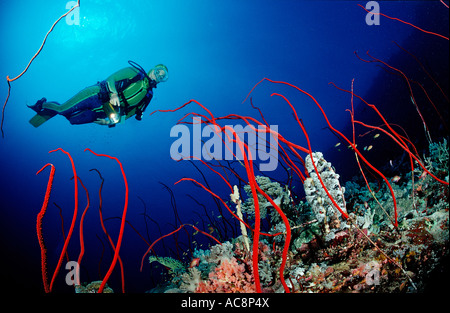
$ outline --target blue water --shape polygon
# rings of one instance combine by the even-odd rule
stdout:
[[[45,193],[48,169],[36,177],[36,172],[48,161],[56,166],[56,173],[51,197],[43,228],[48,252],[49,273],[53,271],[62,246],[61,219],[55,203],[62,208],[67,234],[74,206],[73,172],[67,156],[60,152],[47,153],[60,147],[72,154],[78,174],[90,192],[91,204],[85,220],[86,253],[82,262],[81,281],[99,280],[99,264],[102,252],[102,241],[105,247],[100,273],[104,275],[111,261],[111,251],[100,227],[98,216],[100,178],[89,169],[97,168],[106,180],[102,189],[104,218],[121,216],[124,203],[124,185],[119,166],[114,161],[84,152],[85,148],[116,157],[123,163],[130,190],[127,219],[147,240],[154,241],[160,234],[156,224],[144,217],[144,200],[147,214],[158,223],[163,234],[172,231],[179,221],[175,219],[170,194],[159,182],[165,183],[173,192],[181,223],[195,223],[209,233],[208,223],[202,223],[195,211],[206,219],[204,211],[188,194],[207,207],[212,217],[219,215],[217,206],[207,193],[187,181],[174,185],[181,177],[192,177],[204,184],[204,179],[193,165],[186,161],[176,162],[170,158],[170,148],[175,139],[169,136],[171,128],[188,112],[207,113],[194,104],[174,113],[149,114],[154,110],[173,109],[192,99],[199,101],[219,117],[233,113],[261,118],[248,101],[242,103],[253,86],[264,77],[289,82],[312,94],[324,108],[333,126],[351,135],[349,114],[350,96],[327,84],[331,81],[348,90],[354,77],[354,92],[383,107],[386,115],[402,110],[403,114],[393,118],[409,132],[418,132],[417,141],[424,148],[423,128],[411,103],[403,80],[387,73],[377,65],[363,62],[355,57],[354,50],[367,59],[365,51],[414,75],[419,67],[415,61],[395,45],[392,40],[413,52],[430,67],[433,74],[444,80],[443,87],[448,87],[448,41],[421,32],[401,23],[382,18],[380,25],[368,26],[365,21],[366,13],[357,3],[365,5],[365,1],[150,1],[138,0],[116,1],[85,0],[81,2],[80,25],[67,25],[65,18],[57,24],[39,55],[21,78],[11,83],[11,95],[5,111],[4,136],[0,143],[0,191],[2,255],[1,277],[16,288],[36,293],[43,292],[40,269],[40,254],[35,224]],[[168,81],[159,85],[141,122],[132,118],[114,128],[96,125],[72,126],[63,116],[57,116],[36,129],[27,122],[35,113],[26,107],[41,98],[63,102],[82,89],[104,79],[114,72],[128,65],[128,59],[137,62],[147,70],[160,63],[167,65],[170,76]],[[0,15],[0,35],[2,46],[0,53],[0,94],[3,102],[7,93],[6,76],[15,77],[23,70],[55,20],[66,11],[66,1],[40,1],[22,0],[3,3]],[[305,124],[315,151],[323,151],[339,172],[346,173],[349,179],[357,169],[352,154],[339,154],[333,146],[339,141],[328,129],[320,112],[311,100],[293,89],[264,82],[252,94],[254,104],[262,109],[266,118],[288,139],[305,146],[306,141],[287,104],[278,97],[269,97],[272,92],[282,93],[291,100]],[[139,272],[140,260],[148,245],[126,224],[121,253],[125,267],[126,288],[127,292],[144,292],[160,281],[159,272],[145,263],[143,273]],[[439,2],[409,1],[389,2],[379,1],[382,12],[418,24],[431,31],[448,33],[448,11]],[[229,190],[220,178],[195,160],[214,192],[228,201]],[[381,141],[374,144],[371,157],[383,164],[398,156],[384,149]],[[174,241],[168,238],[164,248],[160,242],[154,248],[159,255],[177,257]],[[75,261],[79,254],[78,223],[69,248],[69,257]],[[54,291],[72,292],[64,282],[66,272],[63,267]],[[116,241],[120,220],[105,221],[110,234]],[[118,265],[109,282],[116,292],[121,291]],[[188,251],[189,243],[184,232],[179,235],[179,250]],[[434,123],[435,139],[444,136],[435,115],[430,115]],[[283,181],[287,173],[279,170],[267,175]],[[84,190],[80,188],[80,212],[86,205]],[[362,119],[367,112],[359,102],[354,102]],[[200,244],[209,242],[197,234],[194,239]],[[234,167],[243,172],[238,163]]]

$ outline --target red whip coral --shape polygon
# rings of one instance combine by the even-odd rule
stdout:
[[[47,258],[46,249],[42,233],[42,221],[44,216],[47,209],[48,203],[50,196],[55,172],[55,168],[53,164],[48,163],[39,170],[36,174],[37,175],[42,171],[48,166],[51,166],[51,170],[49,178],[47,185],[46,193],[42,207],[39,213],[38,213],[36,226],[37,234],[41,251],[41,264],[42,276],[44,288],[46,293],[50,293],[50,288],[48,283],[47,274]]]
[[[101,294],[109,278],[112,273],[117,262],[119,257],[119,253],[122,242],[126,217],[128,206],[128,197],[129,191],[128,184],[122,163],[115,157],[110,156],[106,154],[100,154],[93,152],[91,149],[87,148],[84,150],[90,152],[97,156],[107,157],[108,158],[116,161],[119,165],[123,176],[125,188],[125,200],[121,223],[120,230],[115,249],[114,257],[109,269],[102,282],[97,292]]]

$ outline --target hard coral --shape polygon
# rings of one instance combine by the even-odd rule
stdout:
[[[289,205],[292,201],[291,197],[290,192],[286,186],[282,187],[278,182],[272,182],[269,177],[259,176],[255,176],[256,181],[260,187],[268,196],[272,198],[274,202],[285,210]],[[272,207],[270,202],[260,194],[257,194],[260,212],[260,218],[262,219],[266,218],[267,214],[270,213],[272,220],[276,222],[280,222],[281,218],[278,213],[274,210],[267,210]],[[254,209],[254,201],[251,190],[250,185],[245,185],[244,189],[247,194],[247,199],[244,204],[243,202],[242,211],[248,214],[248,216],[254,218],[255,214]]]

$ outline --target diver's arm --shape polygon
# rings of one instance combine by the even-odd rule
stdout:
[[[109,76],[106,80],[107,86],[110,92],[117,95],[117,91],[115,85],[116,82],[125,79],[131,79],[140,73],[134,68],[132,67],[128,67],[120,70]]]
[[[133,79],[140,73],[132,67],[128,67],[120,70],[109,76],[106,80],[106,85],[110,93],[110,99],[109,103],[104,104],[105,113],[107,114],[108,118],[105,120],[101,120],[95,123],[103,125],[112,125],[120,122],[120,113],[119,115],[120,107],[120,101],[116,87],[116,82],[127,79]]]
[[[106,80],[106,85],[110,92],[110,102],[113,107],[119,107],[120,105],[120,101],[118,95],[118,93],[116,87],[116,82],[125,79],[131,79],[138,75],[138,71],[135,69],[131,67],[127,67],[127,68],[122,69],[109,76]]]

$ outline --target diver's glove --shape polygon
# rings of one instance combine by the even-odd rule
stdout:
[[[100,125],[109,125],[110,123],[110,122],[109,118],[102,119],[98,118],[93,122]]]
[[[120,101],[117,93],[111,93],[110,100],[111,105],[115,107],[120,107]]]

